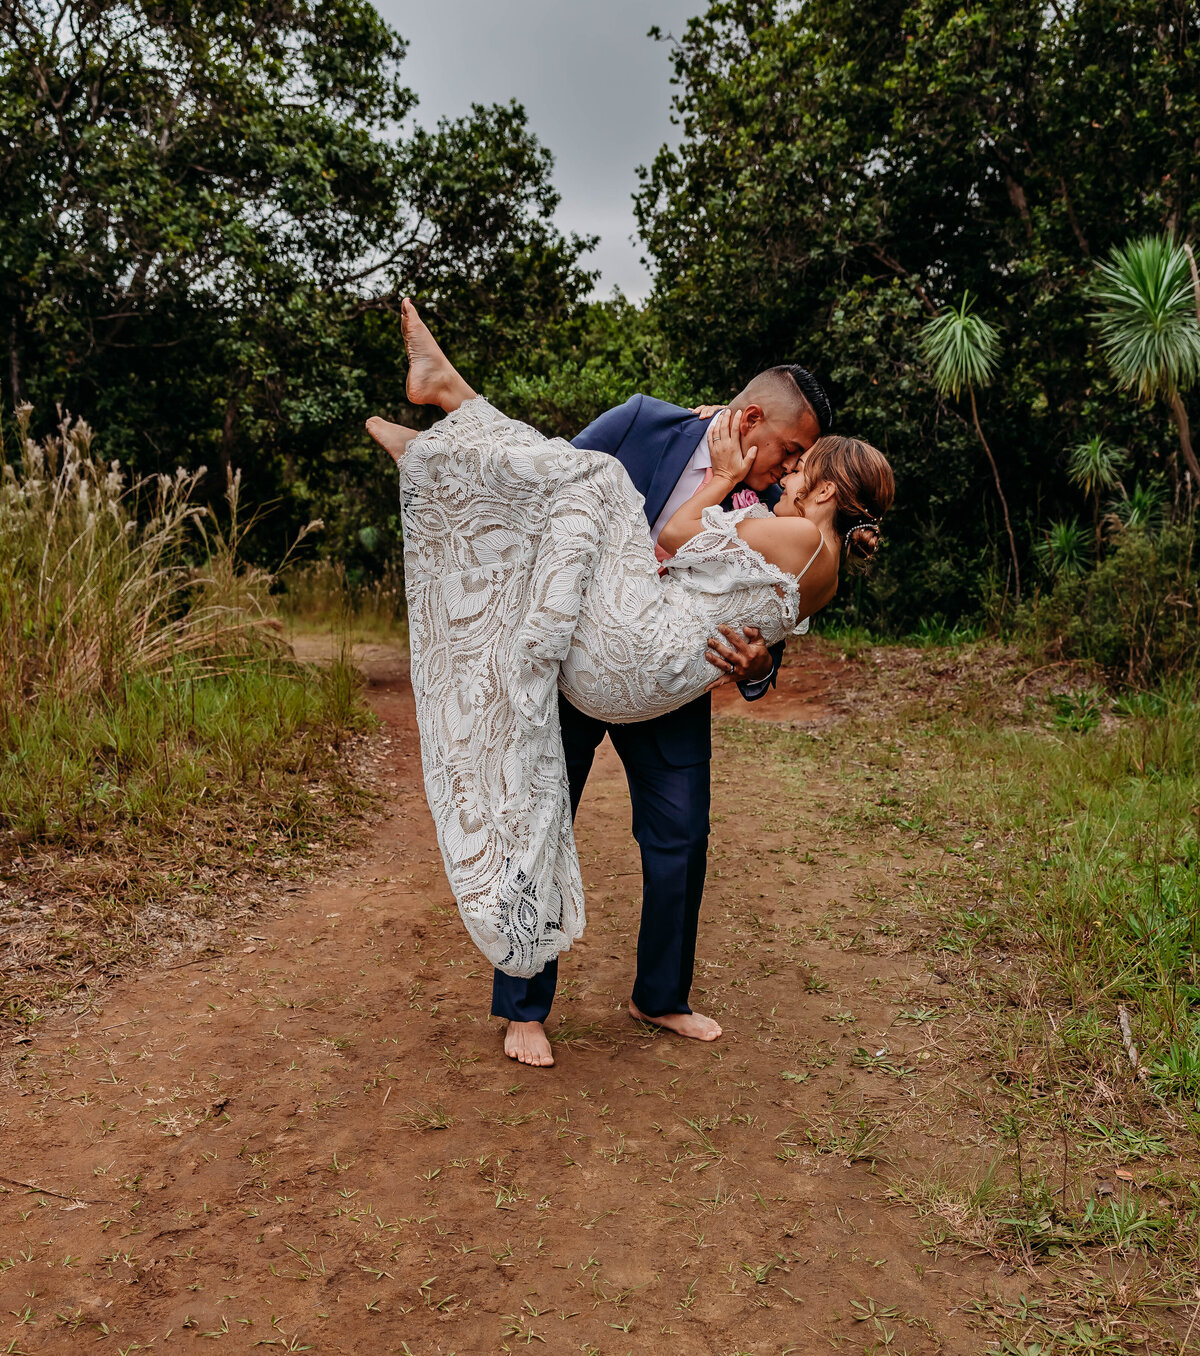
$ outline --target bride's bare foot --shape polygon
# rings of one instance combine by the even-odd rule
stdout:
[[[537,1021],[523,1022],[510,1020],[504,1038],[504,1052],[509,1058],[528,1065],[543,1067],[555,1064],[551,1048],[542,1023]]]
[[[406,385],[407,399],[414,405],[431,404],[449,413],[476,395],[449,361],[418,314],[410,298],[402,300],[402,332],[409,361],[409,369]]]
[[[634,1019],[665,1028],[679,1035],[703,1041],[713,1041],[722,1035],[722,1028],[715,1020],[698,1013],[669,1013],[656,1016],[647,1016],[631,1001],[628,1009],[630,1014]]]
[[[398,464],[410,441],[417,436],[417,430],[387,421],[377,416],[367,420],[366,429],[369,434],[394,460]]]

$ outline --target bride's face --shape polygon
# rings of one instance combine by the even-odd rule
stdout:
[[[822,508],[831,502],[836,492],[832,481],[824,481],[810,485],[802,457],[796,470],[784,476],[780,482],[781,497],[773,510],[776,516],[809,517],[813,516],[822,517]]]
[[[803,503],[808,491],[807,481],[803,472],[803,457],[796,470],[784,476],[779,483],[781,497],[773,508],[776,516],[804,517]]]

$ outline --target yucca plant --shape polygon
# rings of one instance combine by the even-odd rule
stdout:
[[[1162,525],[1166,496],[1163,484],[1159,481],[1143,482],[1139,479],[1128,494],[1112,502],[1108,517],[1109,523],[1116,528],[1135,529],[1154,531]]]
[[[1085,572],[1089,563],[1088,532],[1077,520],[1061,520],[1050,524],[1035,549],[1040,564],[1047,575],[1054,579],[1064,576],[1077,576]]]
[[[1093,507],[1093,523],[1095,535],[1095,549],[1099,553],[1101,538],[1101,493],[1121,487],[1120,473],[1128,459],[1125,451],[1110,444],[1101,435],[1095,435],[1073,448],[1068,454],[1067,475],[1070,482],[1091,498]]]
[[[1014,533],[996,462],[980,424],[975,391],[989,385],[994,375],[1000,348],[998,330],[975,311],[970,292],[964,291],[960,306],[949,305],[922,328],[921,350],[932,370],[934,382],[941,396],[958,399],[964,387],[968,394],[973,424],[992,471],[1001,506],[1012,559],[1016,601],[1020,602],[1020,568]]]
[[[1146,403],[1161,398],[1167,403],[1176,426],[1183,460],[1196,485],[1200,487],[1200,464],[1193,449],[1188,418],[1181,394],[1189,388],[1200,373],[1200,328],[1187,253],[1170,235],[1149,235],[1114,249],[1107,261],[1100,264],[1089,293],[1101,307],[1094,314],[1104,352],[1113,375],[1123,389],[1132,390]]]

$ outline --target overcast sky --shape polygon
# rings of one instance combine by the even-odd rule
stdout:
[[[661,144],[676,135],[670,120],[670,47],[645,37],[655,23],[665,32],[681,33],[687,18],[705,8],[704,0],[425,0],[374,0],[380,13],[410,44],[401,74],[420,99],[416,120],[432,129],[439,117],[466,115],[472,102],[492,103],[517,98],[526,108],[532,130],[555,157],[554,183],[563,198],[556,217],[561,229],[602,237],[588,267],[602,270],[598,291],[605,296],[614,285],[636,299],[649,291],[649,275],[639,262],[641,248],[630,240],[635,230],[631,196],[637,185],[636,166],[649,165]]]

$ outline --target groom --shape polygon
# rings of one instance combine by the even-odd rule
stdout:
[[[624,765],[632,801],[633,833],[642,853],[643,897],[631,1015],[688,1037],[714,1041],[722,1032],[715,1020],[693,1012],[688,1004],[709,832],[711,698],[706,695],[671,713],[635,724],[608,724],[585,715],[560,696],[560,715],[572,808],[576,812],[596,749],[607,732]],[[603,414],[573,439],[574,446],[608,452],[619,459],[644,499],[654,541],[677,508],[703,485],[711,465],[706,436],[710,418],[646,396],[638,395]],[[737,497],[740,505],[748,488],[773,505],[782,476],[793,471],[804,452],[831,427],[830,402],[820,385],[805,368],[789,363],[760,373],[729,404],[739,417],[742,445],[758,448],[753,468]],[[503,1048],[510,1058],[539,1067],[554,1063],[544,1026],[556,989],[558,963],[556,959],[530,980],[494,972],[492,1014],[509,1019]],[[754,627],[740,634],[723,626],[723,640],[710,640],[709,661],[736,681],[747,701],[761,697],[774,682],[784,646],[767,648]]]

